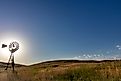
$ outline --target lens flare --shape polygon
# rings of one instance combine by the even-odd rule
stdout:
[[[28,51],[27,50],[28,46],[29,48],[28,44],[29,45],[27,41],[26,42],[27,39],[23,36],[16,34],[3,34],[5,35],[1,36],[0,45],[1,45],[0,50],[0,57],[1,55],[0,60],[3,61],[7,62],[8,59],[11,53],[10,54],[9,47],[10,43],[16,41],[18,44],[19,42],[19,50],[17,50],[14,54],[16,58],[15,59],[17,63],[22,63],[20,62],[24,63],[23,57],[24,59],[28,58],[26,56],[28,55],[26,55]],[[7,48],[6,46],[3,50],[2,45],[3,44],[7,45]]]

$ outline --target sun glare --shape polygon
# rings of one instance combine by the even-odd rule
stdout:
[[[0,60],[3,60],[3,61],[8,61],[9,56],[10,57],[11,52],[9,51],[9,46],[11,42],[18,42],[19,43],[19,49],[14,54],[17,60],[23,59],[24,55],[26,54],[26,49],[25,49],[27,45],[26,45],[26,42],[24,38],[23,39],[20,36],[13,36],[10,38],[10,37],[8,37],[9,35],[8,34],[6,38],[1,38],[2,40],[0,40],[0,42],[1,44],[0,45],[1,45],[1,47],[0,47]],[[4,48],[2,48],[2,44],[6,44],[8,46]],[[7,37],[8,37],[8,38]]]

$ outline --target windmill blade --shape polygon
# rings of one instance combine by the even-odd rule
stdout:
[[[13,43],[10,43],[9,48],[9,52],[10,50],[12,54],[13,53],[19,49],[19,43],[15,42],[11,42]]]

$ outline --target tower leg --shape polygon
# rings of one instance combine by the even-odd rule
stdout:
[[[6,67],[5,70],[9,69],[8,68],[9,63],[12,57],[12,52],[11,54]]]
[[[12,65],[13,71],[14,73],[14,56],[13,54],[12,61]]]

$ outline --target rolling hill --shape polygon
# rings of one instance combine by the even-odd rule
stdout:
[[[0,72],[0,81],[120,81],[121,79],[121,61],[119,60],[104,60],[100,61],[94,60],[55,60],[53,61],[48,61],[35,64],[28,66],[26,66],[18,64],[16,66],[16,71],[13,73],[10,68],[6,71],[4,71]],[[3,68],[6,64],[7,63],[0,63],[1,68]]]

